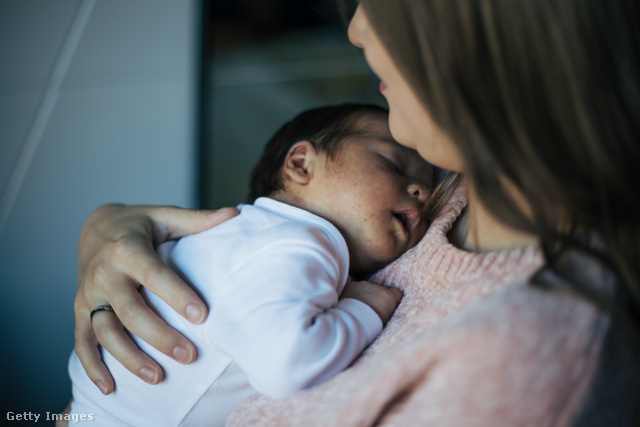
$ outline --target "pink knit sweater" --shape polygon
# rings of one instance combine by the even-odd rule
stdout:
[[[401,288],[404,294],[403,300],[379,337],[350,368],[327,382],[283,400],[272,400],[263,396],[250,397],[229,419],[228,426],[365,426],[374,424],[400,426],[567,426],[578,412],[594,375],[607,317],[590,305],[577,298],[538,290],[527,285],[527,280],[542,264],[540,249],[534,246],[488,253],[469,253],[453,247],[445,236],[467,202],[464,193],[460,189],[430,228],[421,243],[377,275],[374,280]]]

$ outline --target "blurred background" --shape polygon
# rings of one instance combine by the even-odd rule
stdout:
[[[73,344],[73,301],[77,284],[77,242],[82,223],[93,210],[104,203],[161,204],[209,208],[233,205],[245,201],[249,173],[263,146],[279,126],[305,108],[351,101],[385,104],[378,91],[378,81],[369,71],[359,51],[348,43],[345,25],[335,0],[61,0],[0,0],[0,309],[2,330],[2,421],[8,412],[42,414],[60,412],[72,396],[65,366]]]
[[[205,13],[208,17],[203,36],[204,77],[203,82],[204,100],[201,125],[204,136],[201,157],[201,206],[211,208],[236,204],[244,201],[248,188],[248,177],[266,142],[279,127],[299,113],[308,108],[351,101],[385,103],[379,92],[379,81],[370,72],[361,52],[348,42],[346,28],[351,7],[346,0],[235,0],[207,2]]]

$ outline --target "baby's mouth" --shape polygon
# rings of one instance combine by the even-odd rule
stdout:
[[[406,211],[400,212],[395,212],[394,215],[402,224],[405,230],[409,233],[411,233],[415,226],[420,220],[420,214],[417,209],[411,209]]]

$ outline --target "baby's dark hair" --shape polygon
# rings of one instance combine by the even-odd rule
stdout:
[[[281,171],[290,148],[298,142],[307,140],[312,143],[317,151],[324,153],[332,159],[338,152],[340,145],[344,138],[363,133],[356,125],[359,118],[369,115],[388,115],[388,110],[376,105],[347,103],[340,105],[315,108],[303,112],[282,126],[267,143],[259,160],[252,172],[248,199],[251,204],[257,197],[269,196],[284,188]]]

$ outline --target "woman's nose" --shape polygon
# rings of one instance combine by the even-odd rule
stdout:
[[[361,48],[363,47],[362,42],[362,35],[363,25],[366,24],[361,7],[362,6],[358,6],[354,15],[350,22],[348,29],[348,37],[351,43],[355,46]]]
[[[408,195],[412,198],[416,198],[419,203],[426,203],[428,199],[430,193],[426,185],[421,183],[413,182],[408,185],[407,188]]]

